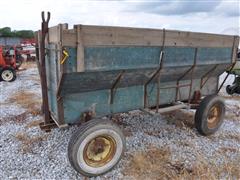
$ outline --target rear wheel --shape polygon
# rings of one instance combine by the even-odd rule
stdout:
[[[105,173],[110,170],[118,163],[122,156],[125,149],[125,140],[124,136],[121,131],[113,122],[106,120],[91,120],[84,124],[71,138],[68,147],[68,157],[71,164],[76,171],[86,176],[96,176]]]
[[[198,109],[197,110],[195,116],[195,124],[196,128],[200,134],[204,135],[208,135],[212,134],[218,130],[222,123],[224,118],[225,112],[225,107],[224,102],[221,97],[220,97],[216,95],[211,95],[206,97],[201,101],[201,102]]]
[[[11,82],[15,80],[16,78],[16,73],[14,69],[10,68],[6,68],[2,70],[1,73],[1,80],[8,82]]]

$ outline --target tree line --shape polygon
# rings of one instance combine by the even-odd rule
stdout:
[[[5,28],[0,28],[0,37],[12,37],[27,38],[33,38],[34,36],[34,32],[31,30],[22,30],[18,31],[14,30],[12,31],[10,27],[3,27]]]

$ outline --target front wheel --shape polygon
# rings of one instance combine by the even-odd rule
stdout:
[[[222,123],[225,115],[225,107],[224,102],[222,98],[216,95],[209,95],[211,96],[206,96],[201,102],[196,112],[195,117],[195,124],[196,128],[200,134],[205,135],[209,135],[214,133],[218,130]]]
[[[11,82],[15,80],[16,78],[16,73],[14,69],[10,68],[6,68],[2,70],[0,74],[1,78],[1,80],[8,82]]]
[[[124,152],[125,148],[125,140],[124,136],[121,131],[113,122],[106,120],[101,120],[95,119],[97,120],[92,120],[84,124],[71,138],[69,142],[68,149],[68,156],[70,163],[76,171],[86,176],[97,176],[101,174],[105,173],[110,170],[118,163],[122,156]]]

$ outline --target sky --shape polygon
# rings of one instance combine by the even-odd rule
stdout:
[[[35,31],[41,28],[41,11],[51,11],[50,27],[62,23],[68,23],[70,28],[75,24],[100,25],[137,27],[152,28],[160,28],[200,32],[216,33],[221,34],[240,35],[240,0],[157,0],[118,0],[114,1],[108,0],[87,0],[8,0],[0,0],[0,28],[8,26],[15,30],[30,29]]]

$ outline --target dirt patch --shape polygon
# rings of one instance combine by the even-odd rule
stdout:
[[[131,157],[129,165],[124,170],[124,175],[131,177],[135,179],[191,179],[217,179],[225,177],[232,179],[240,179],[240,166],[239,162],[240,158],[230,162],[220,165],[216,165],[214,162],[210,163],[205,160],[202,156],[198,156],[195,164],[189,167],[183,161],[179,162],[173,162],[171,159],[171,153],[169,148],[161,148],[163,149],[156,148],[152,148],[144,152],[139,152],[135,154]]]
[[[7,122],[22,123],[26,121],[28,114],[28,112],[26,112],[19,114],[20,115],[5,117],[0,119],[0,125],[1,125],[6,122]]]
[[[41,99],[32,92],[25,90],[21,90],[12,95],[10,99],[9,98],[9,103],[15,103],[28,110],[29,113],[36,116],[41,114],[41,108],[40,110],[41,104]]]
[[[44,134],[43,136],[35,136],[31,137],[25,133],[24,132],[20,132],[15,135],[15,138],[20,141],[21,141],[22,144],[20,148],[20,151],[24,153],[33,153],[32,149],[34,146],[35,145],[41,143],[43,141],[47,140],[48,134]]]

